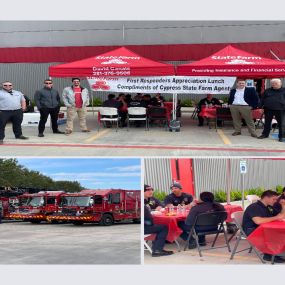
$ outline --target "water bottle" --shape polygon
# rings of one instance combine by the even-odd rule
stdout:
[[[181,206],[180,203],[177,207],[177,214],[181,214],[182,210],[181,212]]]
[[[174,205],[170,206],[170,213],[173,213],[174,211],[174,206],[172,206]]]
[[[185,215],[186,211],[185,207],[186,206],[182,205],[181,210],[181,214]]]

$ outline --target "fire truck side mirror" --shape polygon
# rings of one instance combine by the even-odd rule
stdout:
[[[92,206],[94,205],[94,199],[90,199],[89,203],[91,207]]]

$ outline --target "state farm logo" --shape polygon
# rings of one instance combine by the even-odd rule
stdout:
[[[96,81],[95,82],[95,83],[91,85],[91,88],[94,90],[110,90],[110,86],[106,84],[106,81],[102,80],[98,80]]]
[[[245,60],[239,59],[233,59],[230,61],[224,63],[227,64],[254,64],[254,62],[250,62]]]
[[[117,65],[124,64],[129,64],[121,59],[111,59],[108,61],[103,62],[100,64],[119,64]]]

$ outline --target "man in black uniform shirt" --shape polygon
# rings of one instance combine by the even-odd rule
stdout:
[[[285,218],[285,200],[280,200],[280,204],[282,205],[282,211],[278,214],[274,211],[273,206],[277,201],[278,197],[278,193],[274,191],[270,190],[265,190],[261,196],[261,200],[257,201],[258,202],[252,204],[247,207],[244,213],[242,225],[244,231],[246,235],[249,235],[261,224],[270,222],[283,219]],[[263,259],[267,261],[271,261],[272,256],[268,254],[264,254]],[[274,262],[285,262],[285,260],[278,256],[275,256]]]
[[[162,207],[163,206],[161,202],[153,196],[153,189],[152,187],[148,185],[144,185],[144,205],[148,205],[149,206],[151,210],[157,210],[159,211]]]
[[[173,182],[173,183],[170,187],[172,191],[172,193],[165,197],[164,203],[166,207],[172,206],[185,205],[190,205],[190,204],[193,200],[193,196],[182,192],[182,188],[181,184],[177,182]]]
[[[156,224],[158,225],[153,224],[153,219],[149,208],[146,204],[144,207],[144,234],[156,234],[155,240],[152,243],[152,257],[156,257],[169,255],[173,254],[173,251],[169,251],[163,250],[168,232],[168,228],[166,225]]]
[[[214,197],[213,193],[209,192],[204,192],[200,193],[200,199],[195,206],[192,207],[184,223],[183,221],[178,223],[179,227],[184,231],[181,235],[181,239],[187,240],[188,234],[192,227],[195,222],[196,217],[200,214],[210,212],[221,211],[225,211],[225,210],[224,206],[214,201]],[[218,228],[216,227],[208,227],[203,226],[195,228],[196,232],[208,230],[207,231],[215,230]],[[194,239],[192,236],[189,241],[189,248],[191,249],[196,248],[196,244]],[[206,244],[205,236],[200,236],[198,237],[200,246],[205,246]]]
[[[213,97],[212,94],[207,94],[207,97],[199,101],[198,105],[197,106],[198,119],[199,123],[198,126],[203,126],[204,120],[204,118],[200,116],[199,115],[202,109],[202,106],[210,105],[215,106],[219,105],[220,106],[222,105],[220,101],[216,98]],[[218,122],[219,124],[222,122]]]

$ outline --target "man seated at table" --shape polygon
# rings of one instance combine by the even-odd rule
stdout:
[[[166,256],[175,253],[172,251],[167,251],[163,249],[165,244],[166,238],[168,234],[168,228],[166,225],[156,224],[153,223],[153,219],[149,208],[146,204],[144,207],[144,234],[156,234],[155,240],[152,243],[152,257]]]
[[[159,200],[154,197],[153,196],[153,191],[154,191],[152,187],[148,185],[144,185],[144,205],[148,205],[149,206],[151,210],[157,210],[157,211],[161,210],[163,205],[162,204]]]
[[[172,182],[174,183],[170,186],[172,193],[167,196],[166,197],[164,201],[165,206],[168,207],[181,205],[183,206],[188,204],[190,208],[190,204],[193,200],[193,199],[192,195],[182,192],[182,188],[181,184],[177,182]]]
[[[195,222],[196,218],[199,214],[211,212],[221,211],[225,211],[225,210],[224,206],[214,201],[214,194],[210,192],[202,192],[201,194],[200,192],[200,197],[199,201],[197,201],[196,205],[192,206],[190,211],[185,221],[178,222],[178,226],[183,230],[183,232],[180,236],[182,239],[187,240],[187,238],[192,227]],[[198,227],[194,227],[196,232],[203,231],[208,230],[206,231],[217,230],[217,227],[209,227],[202,226]],[[198,237],[200,246],[205,246],[206,244],[206,240],[204,235],[202,235]],[[197,248],[196,247],[196,243],[193,237],[190,237],[189,244],[189,249]]]
[[[274,211],[273,206],[277,201],[278,197],[278,193],[271,190],[267,190],[262,193],[260,200],[252,204],[247,207],[244,213],[242,224],[243,229],[246,235],[249,235],[261,224],[284,219],[285,217],[285,200],[280,200],[280,204],[282,205],[282,211],[278,214]],[[271,261],[272,256],[269,254],[264,254],[263,259],[267,261]],[[285,262],[285,260],[278,256],[275,256],[275,262]]]
[[[121,101],[117,100],[116,99],[114,94],[109,94],[108,97],[108,99],[103,102],[102,107],[109,107],[118,109],[118,113],[119,115],[119,110],[123,105],[123,103]],[[110,128],[111,127],[111,123],[110,122],[106,122],[106,124],[105,124],[107,128]]]
[[[207,106],[205,105],[214,106],[220,106],[222,105],[218,98],[214,98],[212,94],[207,94],[207,97],[199,101],[198,105],[197,106],[198,119],[199,123],[198,126],[203,126],[204,122],[204,117],[200,116],[199,113],[201,112],[202,108],[202,106]],[[222,123],[218,121],[218,125],[220,125]]]

